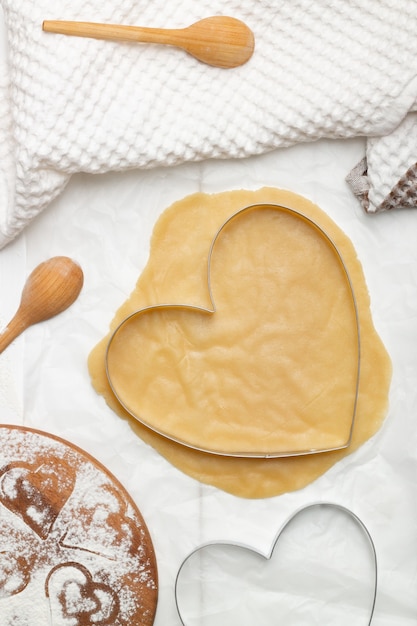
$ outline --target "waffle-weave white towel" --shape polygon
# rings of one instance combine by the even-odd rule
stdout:
[[[351,186],[352,190],[358,197],[363,207],[367,212],[372,213],[400,208],[417,208],[417,113],[409,113],[394,131],[386,136],[367,139],[366,155],[347,177],[347,181]]]
[[[4,10],[9,51],[8,75],[1,78],[0,130],[1,146],[0,194],[0,248],[17,235],[64,187],[73,172],[99,172],[175,164],[188,160],[243,157],[324,137],[344,138],[356,136],[389,137],[417,107],[417,0],[209,0],[152,0],[0,0]],[[103,41],[44,33],[41,26],[45,18],[132,24],[163,27],[184,27],[203,17],[217,14],[231,15],[244,20],[255,33],[256,47],[252,60],[240,68],[225,70],[206,66],[181,51],[169,47]],[[363,170],[358,180],[369,184],[369,170]]]

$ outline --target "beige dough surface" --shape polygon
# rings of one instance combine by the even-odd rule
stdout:
[[[199,480],[243,497],[268,497],[301,488],[317,478],[342,457],[351,452],[378,430],[386,414],[391,373],[391,362],[372,324],[369,298],[362,270],[351,242],[326,214],[306,199],[286,191],[268,188],[253,191],[235,191],[212,195],[194,194],[166,209],[153,230],[149,261],[130,297],[117,312],[109,333],[90,353],[89,366],[93,386],[119,415],[128,418],[136,432],[178,468]],[[277,458],[246,458],[207,453],[214,452],[257,456],[341,447],[351,436],[350,446],[343,450]],[[352,432],[358,361],[357,313],[360,327],[360,374],[356,411]],[[109,369],[113,386],[124,406],[120,403],[110,387],[106,373],[106,352],[110,336],[124,322],[109,346]],[[267,203],[291,208],[290,212],[273,206],[243,211],[247,206]],[[129,412],[140,416],[140,422],[129,416]],[[353,299],[346,272],[353,286]]]

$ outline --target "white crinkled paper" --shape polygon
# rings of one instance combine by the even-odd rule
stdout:
[[[102,173],[114,170],[167,166],[212,158],[240,158],[319,138],[388,137],[417,106],[417,3],[413,0],[356,0],[349,2],[298,0],[209,0],[176,2],[132,0],[60,0],[0,0],[4,10],[8,45],[8,65],[1,76],[0,132],[3,146],[0,174],[0,247],[12,239],[62,191],[72,174],[79,172]],[[179,50],[161,46],[102,41],[43,33],[41,24],[46,18],[136,24],[145,26],[182,27],[211,14],[230,14],[245,21],[255,34],[256,46],[253,58],[241,68],[226,70],[206,66]],[[378,179],[379,159],[368,162],[367,185]],[[406,146],[405,162],[416,161],[414,143]],[[389,139],[382,160],[391,152]]]
[[[415,626],[417,615],[415,584],[417,569],[417,536],[415,526],[417,511],[417,430],[415,426],[417,403],[417,211],[384,212],[376,219],[361,209],[343,179],[364,152],[364,140],[347,140],[322,140],[239,160],[212,160],[144,171],[73,176],[62,194],[14,241],[0,252],[0,317],[6,322],[17,304],[25,278],[38,263],[55,254],[65,254],[80,262],[86,280],[78,300],[63,314],[27,330],[0,356],[1,422],[10,421],[61,436],[91,454],[115,474],[137,504],[150,530],[157,556],[160,591],[155,626],[181,626],[175,603],[174,586],[179,566],[192,551],[206,542],[240,543],[266,554],[285,521],[301,507],[317,501],[338,502],[358,515],[373,536],[378,560],[378,594],[373,626]],[[116,310],[127,299],[147,261],[152,230],[160,214],[174,202],[194,192],[215,193],[239,188],[257,189],[265,185],[292,190],[318,204],[352,240],[363,267],[370,294],[373,320],[394,365],[388,413],[380,431],[358,450],[333,466],[327,473],[303,489],[276,497],[254,500],[238,498],[197,481],[179,471],[137,436],[127,422],[114,413],[92,387],[87,368],[88,354],[107,332]],[[338,528],[331,526],[327,553],[344,554],[328,562],[316,554],[317,573],[308,587],[303,566],[301,576],[290,577],[279,552],[269,575],[258,577],[255,590],[251,583],[256,572],[246,570],[246,558],[236,564],[242,575],[241,586],[251,585],[234,611],[224,613],[224,603],[236,599],[236,589],[223,595],[225,575],[218,579],[214,597],[204,595],[204,609],[210,611],[210,626],[243,626],[241,606],[246,603],[248,620],[255,617],[264,626],[275,626],[286,607],[296,608],[284,617],[286,626],[327,625],[317,604],[324,597],[325,614],[334,610],[332,625],[366,626],[366,617],[352,618],[359,608],[350,590],[372,583],[367,546],[350,550]],[[308,520],[300,526],[301,537],[312,552],[322,536]],[[328,604],[328,575],[333,585],[343,584],[332,605]],[[360,577],[347,578],[347,572],[355,570],[361,557]],[[284,566],[284,588],[276,577]]]

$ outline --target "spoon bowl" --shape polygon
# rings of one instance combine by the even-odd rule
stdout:
[[[54,20],[44,20],[42,27],[45,32],[93,38],[171,45],[182,49],[200,61],[212,66],[224,68],[233,68],[244,64],[250,59],[254,51],[254,35],[247,25],[236,18],[225,16],[212,16],[200,20],[185,28],[177,29],[165,29],[125,25],[103,24],[98,23]]]

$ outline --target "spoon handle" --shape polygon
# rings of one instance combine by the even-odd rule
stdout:
[[[0,355],[29,325],[28,320],[23,319],[18,311],[12,319],[4,329],[0,333]]]
[[[45,20],[42,26],[43,30],[47,32],[92,38],[112,40],[142,42],[143,43],[157,43],[175,45],[181,45],[182,39],[185,29],[166,29],[125,25],[107,24],[59,20]]]

